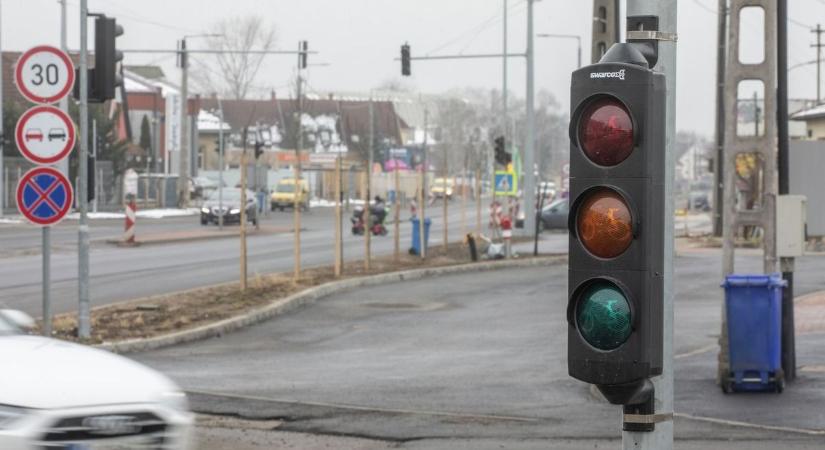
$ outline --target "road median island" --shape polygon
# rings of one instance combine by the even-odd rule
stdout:
[[[470,263],[468,250],[461,244],[453,244],[446,252],[440,248],[430,250],[431,256],[424,260],[404,253],[397,262],[391,255],[372,259],[370,272],[365,271],[363,261],[346,262],[342,277],[335,278],[332,267],[317,267],[304,270],[302,278],[294,282],[291,273],[256,274],[250,276],[247,290],[242,293],[237,282],[227,283],[167,294],[141,298],[95,308],[92,312],[92,336],[86,343],[119,353],[143,351],[214,337],[261,322],[337,292],[362,287],[448,274],[562,263],[566,262],[566,255],[541,254],[537,257],[523,257],[516,259]],[[54,337],[76,342],[77,330],[76,313],[57,315],[54,320]]]

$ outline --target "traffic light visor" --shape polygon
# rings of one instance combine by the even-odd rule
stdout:
[[[603,96],[593,100],[585,107],[580,116],[578,124],[578,138],[580,146],[587,157],[594,163],[600,166],[615,166],[624,161],[632,152],[635,144],[633,122],[627,109],[623,103],[614,97]]]
[[[594,256],[606,259],[614,258],[625,252],[633,240],[633,230],[631,210],[623,196],[614,190],[607,188],[599,188],[586,193],[577,210],[575,226],[578,238],[586,249]]]
[[[591,346],[603,351],[610,351],[618,348],[627,341],[632,332],[632,314],[629,302],[622,289],[612,282],[605,280],[596,280],[580,292],[577,302],[575,315],[576,325],[581,335]]]

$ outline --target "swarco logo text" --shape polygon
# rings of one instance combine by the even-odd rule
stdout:
[[[590,79],[611,78],[617,78],[623,81],[625,80],[625,70],[624,69],[614,72],[594,72],[590,74]]]

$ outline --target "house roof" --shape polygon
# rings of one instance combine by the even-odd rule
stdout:
[[[165,74],[160,66],[152,65],[126,65],[123,69],[134,73],[144,78],[152,80],[165,80]]]
[[[803,110],[791,115],[791,120],[805,121],[825,118],[825,103],[808,109]]]

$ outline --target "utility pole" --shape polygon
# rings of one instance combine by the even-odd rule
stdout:
[[[659,41],[659,58],[654,70],[659,71],[666,76],[667,99],[666,112],[665,185],[664,244],[663,297],[663,372],[661,376],[654,378],[656,410],[668,415],[674,411],[673,394],[673,330],[674,326],[673,305],[674,296],[673,279],[674,237],[674,209],[673,194],[675,159],[676,87],[676,60],[677,48],[675,38],[677,27],[677,0],[627,0],[627,16],[659,16],[659,29],[664,39]],[[623,431],[623,449],[628,450],[671,450],[673,446],[673,424],[672,418],[668,421],[657,423],[653,432],[637,432]]]
[[[247,215],[246,211],[247,207],[247,200],[246,196],[247,186],[247,153],[248,125],[243,130],[243,145],[240,163],[241,169],[240,216],[240,229],[239,233],[240,237],[240,288],[242,292],[246,292],[248,280],[246,227]]]
[[[80,148],[78,166],[78,191],[77,195],[80,214],[78,233],[78,294],[79,304],[78,337],[82,339],[89,339],[91,334],[90,305],[89,278],[89,239],[87,183],[88,179],[88,131],[89,127],[88,108],[88,11],[87,0],[81,0],[80,7],[80,62],[79,66],[80,100],[79,110],[80,120]]]
[[[787,22],[787,0],[777,0],[777,47],[777,102],[778,168],[778,195],[790,195],[789,182],[789,140],[788,117],[788,45]],[[795,336],[794,299],[794,279],[795,259],[791,257],[781,257],[780,262],[780,268],[784,278],[787,282],[787,287],[783,291],[782,314],[782,365],[786,380],[793,381],[796,377]]]
[[[725,121],[725,86],[727,47],[727,17],[728,13],[727,0],[719,0],[718,10],[717,53],[716,98],[716,121],[715,128],[716,154],[714,168],[714,219],[713,223],[714,236],[721,237],[723,233],[723,218],[724,190],[723,186],[724,176],[724,143]]]
[[[535,121],[534,98],[534,42],[533,17],[534,3],[538,0],[528,0],[527,49],[527,88],[526,97],[527,119],[527,128],[524,155],[524,185],[523,192],[525,217],[523,232],[528,233],[535,228],[536,195],[535,190]]]
[[[180,129],[181,137],[181,141],[179,159],[179,173],[177,182],[178,198],[178,206],[181,208],[187,208],[189,201],[189,144],[188,121],[189,117],[188,106],[188,55],[186,49],[186,35],[180,42],[181,91]]]
[[[821,103],[821,73],[822,51],[823,44],[822,43],[822,35],[825,31],[818,23],[815,29],[811,32],[816,34],[817,43],[811,46],[817,48],[817,86],[816,90],[817,94],[817,105]]]

